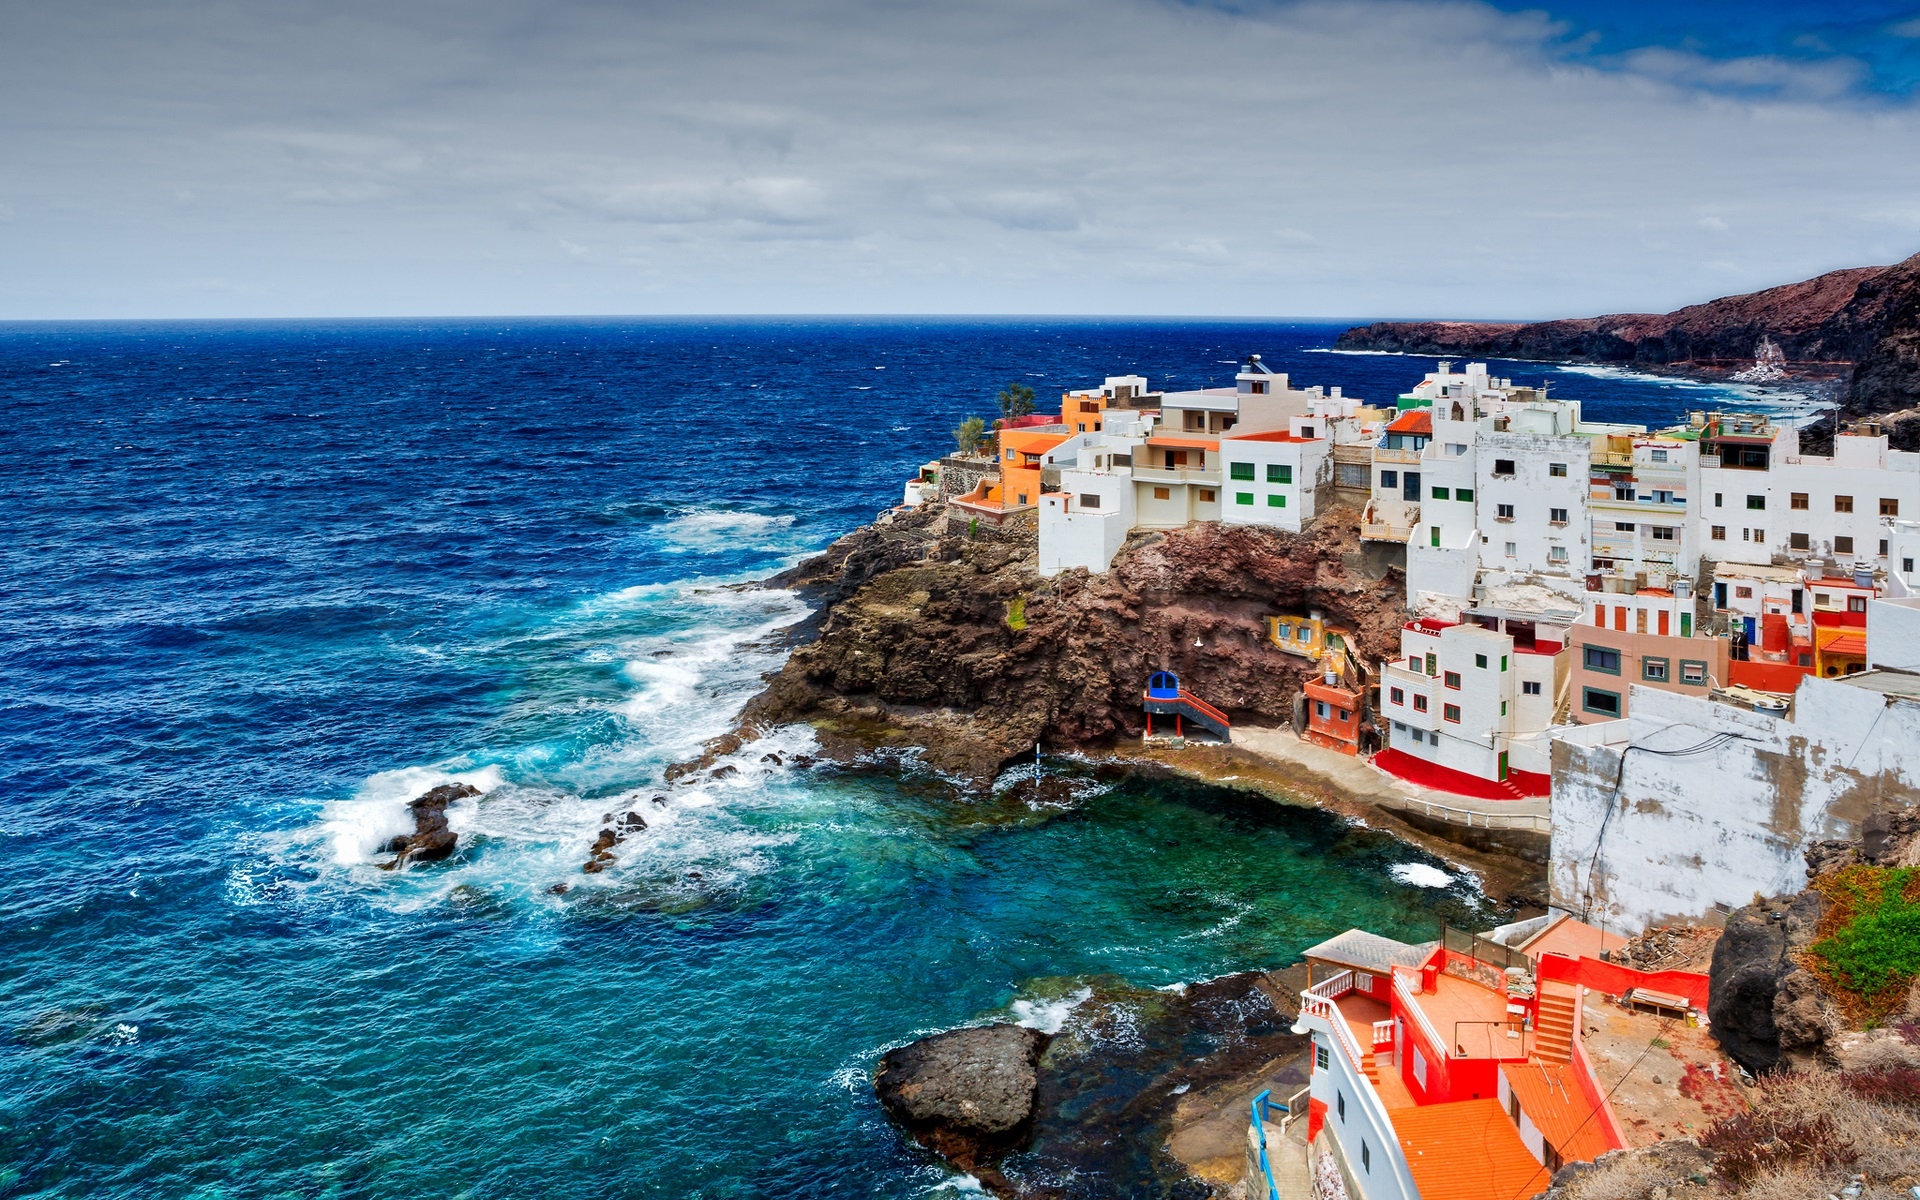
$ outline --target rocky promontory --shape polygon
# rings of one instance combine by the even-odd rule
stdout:
[[[1723,376],[1752,364],[1761,338],[1769,337],[1784,351],[1788,373],[1804,378],[1845,380],[1843,412],[1857,417],[1920,407],[1920,254],[1891,266],[1842,269],[1799,282],[1688,306],[1665,314],[1624,314],[1528,323],[1492,323],[1457,321],[1383,322],[1347,329],[1336,342],[1337,349],[1390,351],[1417,354],[1599,363]]]
[[[383,865],[383,869],[402,869],[410,863],[441,860],[450,857],[457,847],[457,836],[449,827],[446,810],[454,801],[481,794],[478,788],[463,783],[451,783],[438,786],[407,804],[415,825],[414,833],[395,836],[384,848],[398,856],[391,862]]]
[[[876,1071],[874,1085],[882,1107],[924,1145],[969,1174],[999,1176],[991,1164],[1008,1151],[1023,1147],[1030,1133],[1038,1082],[1036,1072],[1048,1035],[1013,1023],[951,1030],[887,1052]]]
[[[1048,579],[1038,574],[1035,533],[1029,526],[977,531],[931,507],[887,515],[770,582],[795,589],[821,606],[786,664],[744,711],[742,735],[796,721],[813,725],[825,745],[919,747],[929,765],[982,786],[1040,743],[1051,749],[1096,748],[1143,732],[1141,697],[1148,674],[1163,669],[1178,672],[1183,685],[1235,719],[1273,725],[1289,723],[1300,683],[1318,668],[1266,640],[1265,616],[1316,610],[1350,631],[1362,662],[1392,655],[1405,596],[1402,572],[1361,550],[1355,513],[1335,511],[1303,533],[1209,523],[1131,536],[1105,575],[1076,570]]]

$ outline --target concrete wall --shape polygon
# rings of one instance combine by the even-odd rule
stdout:
[[[1869,667],[1889,667],[1903,670],[1920,671],[1920,599],[1909,598],[1894,600],[1873,600],[1868,603],[1867,628],[1867,654]]]
[[[1856,677],[1852,683],[1809,678],[1800,685],[1791,719],[1766,716],[1708,700],[1642,688],[1634,690],[1628,719],[1563,731],[1553,743],[1552,856],[1549,877],[1552,904],[1609,929],[1631,933],[1661,920],[1709,918],[1717,905],[1745,905],[1754,895],[1797,891],[1807,880],[1802,852],[1809,841],[1851,835],[1868,811],[1920,800],[1920,703],[1855,685],[1872,677]]]

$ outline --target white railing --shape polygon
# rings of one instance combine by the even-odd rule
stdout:
[[[1428,1039],[1429,1043],[1443,1055],[1451,1057],[1452,1051],[1452,1044],[1441,1037],[1417,1002],[1412,992],[1408,989],[1400,972],[1394,971],[1394,989],[1401,999],[1405,1010],[1410,1013],[1418,1026]]]
[[[1353,990],[1354,983],[1351,970],[1344,970],[1307,989],[1303,994],[1330,1001]]]
[[[1393,1023],[1391,1019],[1372,1022],[1372,1047],[1377,1051],[1379,1047],[1391,1045],[1393,1041]]]
[[[1417,813],[1452,824],[1470,828],[1521,830],[1545,833],[1551,832],[1551,818],[1545,815],[1531,814],[1493,814],[1464,809],[1410,797],[1388,803],[1388,807],[1411,813]]]
[[[1370,1048],[1363,1052],[1336,1003],[1336,998],[1354,991],[1352,971],[1343,971],[1303,991],[1301,1009],[1304,1014],[1316,1016],[1326,1021],[1332,1031],[1333,1037],[1355,1069],[1363,1072]]]

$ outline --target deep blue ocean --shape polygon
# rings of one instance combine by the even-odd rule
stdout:
[[[0,325],[0,1197],[912,1197],[958,1185],[882,1119],[866,1080],[882,1051],[925,1032],[998,1015],[1057,1025],[1095,974],[1155,987],[1288,962],[1304,945],[1355,924],[1415,938],[1489,912],[1469,877],[1436,888],[1427,855],[1318,813],[1202,787],[1092,783],[1054,810],[962,799],[908,762],[798,773],[743,753],[736,777],[668,788],[661,771],[721,731],[779,659],[765,635],[804,614],[790,595],[725,586],[770,573],[897,502],[903,479],[1011,379],[1042,396],[1136,371],[1172,388],[1227,382],[1248,350],[1304,382],[1385,400],[1416,381],[1432,360],[1318,353],[1340,328],[1237,322],[603,320]],[[1585,400],[1592,417],[1658,422],[1721,397],[1698,385],[1525,363],[1495,369]],[[486,789],[451,812],[464,847],[453,861],[396,874],[376,869],[376,846],[406,826],[405,801],[450,778]],[[651,823],[604,875],[579,871],[604,814],[634,807]],[[807,734],[790,730],[774,746],[804,752]]]

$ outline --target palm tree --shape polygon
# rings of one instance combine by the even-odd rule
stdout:
[[[961,454],[971,454],[977,451],[985,435],[985,422],[979,416],[968,416],[952,433]]]
[[[997,402],[1005,418],[1010,421],[1016,418],[1033,413],[1035,409],[1033,388],[1022,383],[1012,382],[998,394]]]

